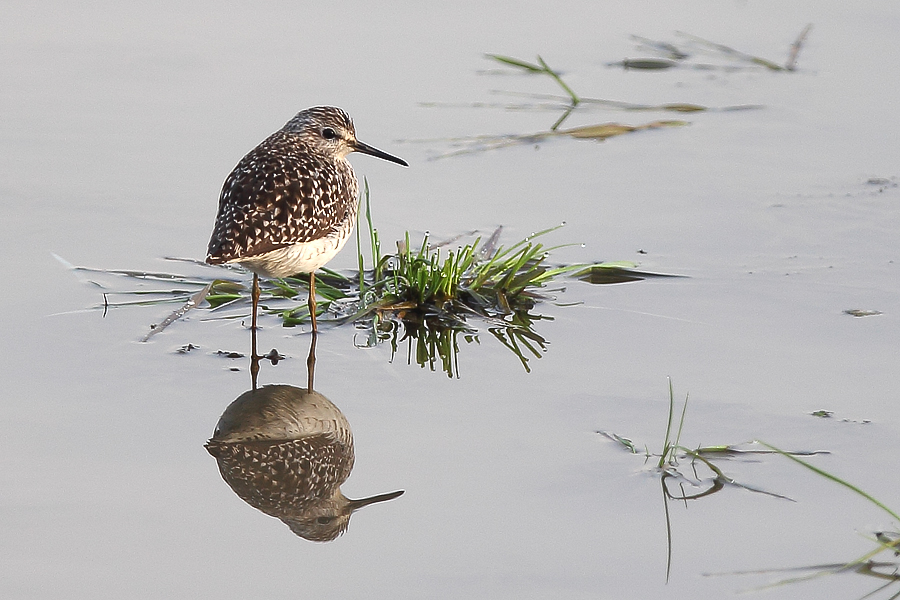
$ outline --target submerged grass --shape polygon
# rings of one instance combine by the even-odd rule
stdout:
[[[699,494],[691,495],[673,495],[666,490],[666,494],[670,499],[683,501],[700,498],[719,491],[726,486],[733,486],[775,497],[791,500],[785,496],[753,487],[736,481],[726,475],[713,461],[719,459],[745,458],[762,454],[776,454],[777,450],[750,447],[746,444],[726,444],[689,447],[681,443],[682,436],[686,420],[689,395],[687,395],[679,412],[676,406],[673,383],[669,379],[668,384],[668,409],[665,433],[659,454],[651,453],[645,444],[643,453],[647,461],[654,459],[655,468],[665,479],[671,477],[684,481],[691,481],[697,484],[702,483],[693,470],[692,477],[681,470],[682,464],[685,460],[692,470],[698,462],[706,466],[713,473],[713,477],[706,482],[708,488]],[[619,444],[633,454],[640,454],[635,443],[630,439],[609,431],[599,430],[596,432]],[[825,453],[821,451],[792,451],[787,453],[793,457],[814,455]]]
[[[858,486],[809,462],[802,457],[827,453],[786,451],[762,441],[753,441],[762,449],[746,449],[731,445],[707,446],[692,448],[682,445],[680,441],[686,420],[688,397],[679,411],[676,405],[671,379],[669,381],[669,394],[668,411],[661,452],[657,455],[644,448],[643,453],[647,461],[653,458],[656,471],[660,474],[664,504],[667,546],[666,579],[670,574],[672,549],[672,529],[668,503],[673,500],[681,502],[700,499],[720,491],[727,486],[737,486],[751,491],[789,500],[786,496],[765,491],[742,484],[729,477],[713,462],[717,459],[734,458],[750,454],[773,454],[782,455],[812,472],[851,491],[882,511],[893,519],[895,526],[900,526],[900,513]],[[870,539],[876,545],[868,552],[848,562],[776,569],[731,572],[730,575],[743,575],[797,572],[806,574],[783,579],[756,589],[755,591],[797,583],[837,573],[855,573],[880,580],[879,586],[864,597],[870,597],[885,592],[891,594],[888,598],[900,598],[900,563],[888,560],[874,561],[879,554],[887,552],[900,557],[900,530],[876,531]],[[633,454],[641,454],[637,444],[629,438],[607,431],[598,432]],[[714,476],[704,482],[700,480],[694,467],[697,461],[708,467]],[[705,489],[695,494],[687,494],[684,490],[684,483],[695,486],[705,483]],[[681,487],[681,494],[674,494],[668,485],[671,480]],[[693,478],[680,467],[687,459],[692,469]]]
[[[732,71],[750,68],[762,68],[777,72],[796,72],[800,52],[812,28],[812,24],[807,24],[790,46],[787,59],[783,64],[758,56],[743,52],[732,47],[680,31],[675,34],[684,42],[673,42],[654,40],[639,36],[631,36],[640,46],[662,57],[629,59],[609,64],[609,66],[620,66],[626,69],[653,70],[661,70],[677,67],[707,70],[717,70]],[[698,51],[712,54],[726,60],[726,64],[710,64],[690,62],[690,57]]]
[[[645,461],[655,457],[655,470],[660,476],[666,531],[667,558],[666,563],[666,582],[670,578],[672,559],[672,526],[668,503],[675,501],[686,503],[690,500],[698,500],[721,491],[726,487],[735,487],[785,500],[792,500],[786,496],[756,488],[739,482],[728,476],[713,461],[717,459],[738,458],[764,453],[774,453],[774,450],[745,449],[735,445],[702,446],[691,448],[680,444],[686,419],[689,396],[686,396],[676,424],[677,411],[673,383],[668,379],[668,412],[661,452],[655,456],[644,446]],[[599,429],[598,433],[613,441],[633,454],[640,454],[635,443],[629,438]],[[698,474],[698,462],[708,468],[713,476],[702,479]],[[687,493],[685,485],[702,489],[696,493]],[[682,469],[682,461],[686,461],[689,471]],[[678,489],[677,493],[672,490],[675,485]]]
[[[609,137],[643,129],[650,129],[668,125],[683,125],[688,123],[680,121],[657,121],[653,123],[637,126],[631,126],[614,123],[610,123],[564,130],[559,129],[562,124],[583,101],[596,104],[611,104],[606,101],[595,99],[584,99],[573,91],[563,80],[559,72],[549,67],[542,57],[538,54],[536,64],[512,57],[495,54],[485,54],[487,58],[532,74],[540,74],[549,76],[566,93],[566,101],[561,115],[551,127],[549,131],[521,136],[505,136],[509,142],[525,140],[531,142],[557,135],[563,135],[579,139],[588,139],[603,140]],[[693,104],[689,110],[682,104],[680,108],[669,108],[663,110],[678,110],[685,112],[706,109]]]
[[[619,123],[607,123],[564,129],[560,129],[521,134],[499,135],[483,135],[435,140],[415,140],[419,142],[447,142],[454,146],[461,146],[461,148],[432,157],[433,160],[517,146],[538,144],[549,140],[563,137],[599,141],[622,135],[652,130],[688,126],[689,122],[682,120],[658,120],[637,125],[631,125]]]
[[[550,68],[540,55],[537,56],[538,64],[531,63],[510,57],[494,54],[485,54],[486,57],[507,65],[519,68],[531,73],[548,75],[558,84],[567,95],[569,99],[569,105],[567,109],[559,119],[551,126],[550,131],[556,131],[560,125],[564,122],[575,108],[581,103],[581,99],[562,79],[560,73]]]
[[[848,562],[775,569],[748,571],[738,571],[731,574],[739,575],[762,574],[793,572],[808,572],[808,574],[783,579],[756,589],[763,590],[807,581],[825,576],[843,573],[854,573],[874,578],[882,583],[862,598],[870,598],[882,592],[891,592],[890,599],[900,598],[900,563],[893,561],[874,561],[875,557],[885,552],[893,553],[895,557],[900,555],[900,530],[875,532],[871,540],[876,545],[872,550]],[[804,467],[819,476],[836,483],[853,492],[884,512],[895,521],[895,526],[900,526],[900,514],[861,488],[789,452],[784,451],[765,442],[759,441],[758,443]]]
[[[478,108],[502,108],[508,110],[547,110],[561,113],[548,130],[531,133],[508,135],[480,135],[430,140],[406,140],[425,143],[440,142],[463,147],[431,158],[436,159],[542,142],[557,137],[603,141],[611,137],[633,132],[690,124],[681,120],[658,120],[637,125],[617,123],[604,123],[567,129],[562,128],[563,123],[575,112],[588,108],[613,109],[617,110],[692,113],[708,111],[730,111],[762,108],[757,105],[741,105],[721,107],[711,107],[688,102],[673,102],[661,104],[643,104],[588,97],[576,92],[564,79],[561,71],[550,66],[541,55],[536,55],[536,62],[500,54],[486,53],[485,58],[528,75],[550,78],[564,95],[499,91],[493,93],[531,99],[528,103],[477,102],[461,105]],[[682,32],[678,32],[679,42],[659,41],[632,35],[640,47],[660,56],[627,59],[607,65],[649,71],[664,70],[677,67],[711,70],[730,71],[752,68],[783,72],[796,72],[799,54],[811,29],[811,25],[807,25],[791,45],[788,57],[784,64],[739,51],[734,48]],[[703,64],[690,60],[694,53],[710,53],[724,60],[722,64]],[[423,102],[423,106],[434,107],[461,106],[453,103]]]

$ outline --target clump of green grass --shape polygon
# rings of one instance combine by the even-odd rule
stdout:
[[[377,230],[372,222],[368,182],[359,201],[365,200],[366,223],[369,234],[372,269],[366,270],[364,254],[359,241],[361,226],[357,230],[359,277],[359,296],[364,306],[399,304],[419,309],[444,306],[451,302],[462,302],[480,312],[489,304],[496,305],[501,313],[509,313],[511,307],[524,298],[535,298],[530,293],[561,275],[586,270],[598,265],[594,263],[577,264],[552,267],[546,263],[551,251],[573,244],[546,247],[535,239],[561,228],[564,224],[535,233],[508,247],[497,246],[500,228],[483,244],[481,237],[454,250],[441,251],[445,244],[431,245],[427,232],[418,249],[414,251],[408,231],[398,244],[396,253],[383,256]],[[488,297],[494,302],[484,302]]]
[[[550,318],[529,312],[563,288],[550,288],[564,277],[574,277],[593,283],[616,283],[663,275],[636,271],[633,263],[584,263],[560,265],[548,262],[552,251],[572,244],[545,246],[540,239],[563,226],[553,227],[533,234],[507,247],[500,244],[501,227],[488,237],[448,249],[449,243],[433,244],[427,233],[419,247],[414,247],[408,232],[397,246],[396,252],[384,253],[378,232],[373,223],[368,182],[360,198],[360,213],[366,216],[357,228],[357,272],[346,274],[323,268],[316,274],[319,324],[353,323],[361,332],[356,336],[369,346],[390,341],[394,355],[402,342],[410,344],[409,359],[435,370],[438,363],[449,376],[459,376],[456,358],[461,334],[467,343],[478,342],[479,328],[470,325],[470,319],[480,320],[492,336],[516,355],[526,370],[530,370],[529,362],[546,351],[546,340],[534,331],[534,323]],[[221,318],[243,318],[245,314],[228,313],[228,309],[248,304],[250,292],[242,269],[237,266],[210,266],[195,260],[183,261],[216,270],[216,278],[76,267],[59,259],[74,272],[128,278],[132,280],[162,282],[175,289],[138,289],[103,292],[103,309],[139,304],[147,306],[177,301],[182,306],[157,325],[152,326],[144,341],[183,317],[190,310],[207,309]],[[310,316],[306,299],[309,282],[307,275],[276,280],[262,280],[261,312],[279,316],[284,326],[290,327],[307,323]],[[115,288],[90,280],[94,284],[107,291]],[[124,295],[129,298],[119,301],[114,298]]]
[[[477,317],[487,322],[491,331],[517,332],[509,336],[496,336],[506,345],[512,345],[534,354],[540,354],[528,340],[540,346],[545,340],[530,334],[534,321],[543,318],[529,313],[538,302],[552,298],[548,295],[562,290],[547,287],[565,277],[575,277],[595,283],[611,283],[647,278],[655,275],[635,270],[633,263],[582,263],[561,265],[549,263],[552,251],[575,244],[545,246],[539,239],[561,228],[564,224],[537,232],[509,246],[499,245],[501,227],[485,240],[480,237],[455,249],[445,249],[448,244],[432,244],[427,233],[418,248],[414,249],[408,232],[398,244],[396,253],[383,254],[378,233],[372,222],[368,184],[359,202],[364,202],[370,254],[369,269],[360,242],[362,226],[357,230],[359,272],[356,277],[345,279],[347,286],[353,282],[354,289],[344,288],[346,297],[353,306],[352,320],[357,321],[371,316],[378,319],[388,315],[406,322],[421,323],[437,323],[445,327],[465,329],[466,318]]]
[[[418,306],[440,306],[453,301],[464,302],[477,309],[490,305],[501,313],[509,313],[511,307],[525,298],[535,298],[525,292],[537,290],[559,275],[589,268],[590,264],[550,267],[545,262],[553,248],[547,248],[535,239],[560,227],[555,227],[532,235],[507,248],[501,247],[494,252],[486,252],[479,238],[473,243],[442,253],[441,249],[430,246],[427,233],[418,250],[412,251],[408,232],[403,243],[398,245],[398,251],[388,263],[388,278],[385,282],[383,297],[396,302],[409,302]]]
[[[589,272],[602,264],[549,265],[547,261],[551,252],[563,246],[547,247],[536,239],[562,227],[556,226],[533,234],[508,247],[499,246],[500,227],[484,242],[481,238],[448,250],[445,244],[432,244],[427,233],[418,248],[414,248],[408,232],[392,254],[383,254],[378,233],[372,221],[369,189],[366,183],[361,200],[360,214],[365,214],[366,233],[361,225],[357,230],[359,272],[343,281],[343,315],[337,319],[351,319],[362,331],[365,346],[389,341],[395,357],[400,344],[407,342],[407,360],[436,371],[437,364],[449,376],[459,376],[457,356],[461,337],[468,343],[479,342],[478,329],[468,324],[467,319],[475,317],[485,322],[489,333],[517,356],[527,372],[531,358],[540,358],[547,341],[533,330],[534,322],[548,318],[530,313],[537,303],[548,298],[546,286],[561,276]],[[362,237],[368,237],[369,260],[362,249]],[[621,264],[611,270],[628,271]]]

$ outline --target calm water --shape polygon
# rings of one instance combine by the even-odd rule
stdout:
[[[778,457],[717,462],[729,477],[795,499],[795,503],[733,488],[688,504],[670,502],[672,561],[668,585],[665,512],[658,473],[595,432],[610,430],[659,451],[666,422],[668,376],[690,403],[682,441],[691,446],[763,439],[786,448],[832,452],[810,459],[899,510],[895,451],[900,419],[898,395],[900,181],[897,114],[900,10],[895,3],[629,3],[458,5],[432,8],[314,5],[82,5],[7,2],[0,9],[6,30],[0,44],[0,197],[7,284],[0,289],[4,310],[4,435],[0,437],[0,596],[7,598],[192,598],[228,595],[423,598],[718,598],[776,581],[779,575],[705,575],[849,561],[872,549],[865,537],[900,524],[850,492]],[[357,349],[350,326],[319,337],[316,387],[342,411],[353,428],[357,463],[342,491],[354,499],[403,488],[404,496],[360,511],[342,537],[330,544],[311,543],[239,500],[204,447],[225,407],[251,386],[246,363],[214,355],[217,350],[247,352],[250,334],[236,321],[206,321],[200,311],[144,344],[136,341],[167,314],[166,306],[115,310],[101,318],[99,289],[72,276],[51,254],[91,267],[174,271],[166,256],[203,258],[221,183],[242,155],[301,108],[322,103],[341,105],[354,116],[360,139],[408,159],[410,170],[355,156],[356,173],[370,181],[377,225],[388,242],[408,230],[440,237],[504,224],[507,242],[566,220],[548,242],[585,242],[558,254],[559,260],[637,260],[643,269],[691,276],[614,286],[571,284],[558,300],[581,305],[542,307],[555,320],[536,327],[551,343],[529,373],[486,332],[462,348],[458,380],[418,368],[386,348]],[[472,102],[528,102],[494,92],[558,93],[550,80],[494,72],[485,51],[532,60],[539,52],[583,96],[647,104],[764,105],[761,110],[677,115],[692,125],[596,142],[563,140],[431,161],[452,148],[448,142],[414,140],[544,131],[560,113],[466,107]],[[628,73],[605,64],[638,55],[630,34],[673,41],[681,30],[778,61],[806,23],[814,23],[794,74],[689,70]],[[259,344],[289,355],[277,366],[263,365],[260,382],[305,386],[308,336],[266,320]],[[841,575],[769,590],[765,598],[857,598],[881,585],[872,577]],[[574,113],[567,124],[641,123],[674,115],[594,109]],[[349,247],[333,264],[348,269],[356,261]],[[853,318],[847,309],[881,310],[878,316]],[[818,409],[834,411],[831,420],[809,416]],[[188,342],[200,350],[176,354]]]

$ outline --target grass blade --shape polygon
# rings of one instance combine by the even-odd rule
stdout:
[[[900,523],[900,516],[874,497],[852,484],[836,476],[805,461],[763,441],[756,440],[761,444],[801,465],[814,472],[830,480],[843,486],[859,495],[880,508]]]

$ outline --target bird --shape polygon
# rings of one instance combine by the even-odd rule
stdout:
[[[256,331],[260,290],[258,277],[281,278],[302,273],[309,273],[309,307],[313,333],[317,333],[315,290],[315,272],[335,256],[350,236],[357,218],[359,184],[347,157],[352,152],[363,153],[408,167],[408,162],[358,140],[352,119],[343,109],[332,106],[315,106],[301,111],[242,158],[224,182],[219,198],[216,221],[208,246],[206,262],[213,265],[238,263],[253,272],[252,303],[252,331]]]
[[[349,423],[338,407],[320,393],[288,385],[268,385],[244,393],[228,406],[217,423],[213,436],[204,447],[216,459],[222,478],[241,499],[264,513],[282,520],[295,534],[312,541],[332,541],[345,531],[354,512],[371,504],[392,500],[403,494],[401,490],[360,499],[349,499],[339,489],[350,475],[355,459],[353,438]]]

